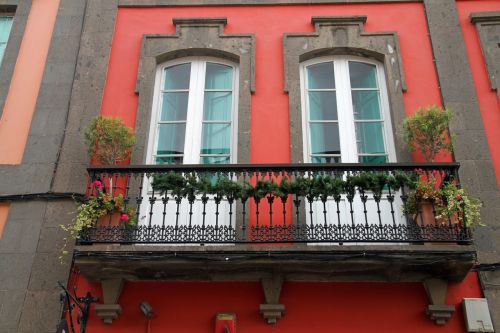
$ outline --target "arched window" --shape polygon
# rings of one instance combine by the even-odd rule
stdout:
[[[337,56],[331,56],[309,60],[301,64],[301,91],[304,150],[304,161],[315,163],[378,163],[395,162],[395,152],[384,71],[382,64],[366,58]]]
[[[157,73],[149,139],[147,161],[153,164],[195,164],[236,163],[237,127],[238,67],[233,63],[215,58],[197,57],[189,57],[159,65]]]

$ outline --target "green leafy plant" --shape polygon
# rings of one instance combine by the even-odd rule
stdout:
[[[153,176],[153,180],[151,184],[154,191],[159,192],[161,195],[169,193],[174,197],[183,197],[186,195],[185,190],[187,182],[182,174],[171,171],[164,174],[156,174]]]
[[[252,197],[257,204],[264,198],[279,198],[285,203],[290,195],[295,196],[294,200],[300,200],[299,197],[304,197],[310,202],[318,198],[324,202],[330,198],[340,200],[342,195],[346,195],[348,200],[352,200],[358,191],[373,194],[374,198],[380,200],[385,192],[392,196],[402,187],[410,190],[403,208],[404,213],[412,215],[418,214],[423,202],[431,203],[436,214],[436,221],[444,221],[445,216],[451,217],[454,222],[464,222],[468,226],[480,225],[479,209],[481,205],[480,201],[468,195],[465,190],[459,188],[439,171],[427,172],[420,170],[387,172],[383,171],[365,171],[352,173],[346,176],[334,176],[327,174],[319,174],[306,176],[302,175],[291,177],[284,175],[278,185],[274,179],[258,179],[253,186],[248,182],[241,183],[226,176],[210,176],[170,172],[154,175],[152,185],[155,192],[162,194],[168,194],[176,198],[187,198],[192,202],[198,194],[206,199],[208,195],[215,195],[216,200],[226,199],[232,201],[238,198],[245,202]],[[108,210],[113,209],[104,202],[102,207]],[[94,215],[90,220],[96,219]]]
[[[267,179],[263,179],[261,180],[257,180],[256,185],[249,188],[249,192],[250,196],[252,196],[257,203],[263,198],[267,196],[268,195],[272,195],[279,189],[278,185],[274,183],[272,179],[266,180]]]
[[[453,113],[449,110],[433,105],[425,108],[420,108],[413,115],[408,117],[403,121],[402,134],[403,140],[411,152],[418,147],[427,161],[433,162],[437,154],[442,150],[452,152],[452,137],[450,137],[448,129],[449,124],[453,117]]]
[[[457,222],[462,223],[469,227],[482,226],[480,212],[482,205],[480,200],[469,195],[465,189],[460,188],[454,183],[449,182],[445,184],[441,190],[443,201],[444,204],[437,209],[437,215],[453,219]]]
[[[292,192],[292,186],[289,178],[287,177],[283,177],[277,187],[275,191],[274,195],[278,197],[283,201],[281,202],[286,202],[288,198],[288,197]]]
[[[213,190],[218,196],[225,197],[230,200],[238,199],[241,198],[243,186],[239,183],[228,178],[228,177],[223,176],[218,178],[214,186]]]
[[[323,201],[326,201],[329,196],[338,197],[342,191],[344,182],[341,178],[336,178],[329,175],[321,175],[313,178],[311,193],[314,198],[319,198]]]
[[[95,158],[98,163],[106,165],[115,165],[127,161],[130,157],[132,148],[136,142],[136,138],[132,129],[124,124],[121,119],[109,117],[102,117],[100,116],[93,119],[84,131],[84,139],[90,158]],[[113,195],[112,191],[113,187],[113,182],[112,178],[108,178],[109,184],[109,193],[105,193],[103,182],[102,180],[94,180],[92,184],[95,190],[95,195],[89,197],[87,201],[78,204],[74,221],[68,225],[61,225],[62,229],[69,233],[69,237],[64,238],[65,242],[63,246],[61,259],[67,252],[66,248],[70,239],[78,239],[80,234],[84,229],[89,228],[95,225],[98,219],[108,214],[119,214],[120,223],[127,227],[137,225],[137,220],[135,208],[125,206],[123,195]]]
[[[136,142],[136,138],[132,129],[124,124],[121,119],[117,118],[99,116],[93,119],[85,129],[84,134],[84,140],[91,158],[93,157],[100,163],[104,165],[114,165],[125,161],[129,159],[131,154],[132,148]]]
[[[413,215],[417,214],[419,211],[419,207],[422,203],[427,202],[431,203],[435,208],[443,205],[442,198],[442,193],[436,178],[432,175],[421,177],[415,184],[413,191],[409,194],[403,208],[403,212],[406,214]]]
[[[85,229],[93,227],[99,219],[109,214],[119,214],[119,219],[121,224],[126,227],[133,227],[137,225],[136,209],[130,206],[125,207],[123,195],[118,195],[114,196],[103,192],[103,186],[101,181],[97,180],[92,183],[96,191],[96,196],[90,196],[87,201],[77,204],[76,215],[72,223],[68,225],[59,225],[63,230],[69,233],[69,236],[64,238],[62,253],[60,257],[62,262],[64,255],[68,255],[67,247],[70,240],[78,240],[81,232]]]
[[[414,215],[420,213],[421,205],[427,202],[431,203],[435,214],[435,221],[438,223],[446,223],[451,220],[454,223],[459,223],[468,227],[482,226],[480,212],[482,205],[480,200],[468,194],[466,190],[458,187],[456,183],[452,181],[445,181],[441,183],[434,175],[427,175],[426,177],[422,177],[417,182],[414,190],[409,194],[402,211],[406,214]]]

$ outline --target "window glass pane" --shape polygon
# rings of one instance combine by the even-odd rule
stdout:
[[[351,86],[353,88],[377,88],[376,73],[376,67],[375,65],[358,62],[349,61],[349,67]]]
[[[230,66],[212,63],[207,63],[206,68],[205,89],[232,89],[232,78],[233,70]]]
[[[358,152],[360,154],[366,153],[369,154],[385,154],[384,142],[383,133],[383,122],[368,122],[366,123],[356,123],[356,133]]]
[[[7,43],[9,36],[12,24],[12,17],[4,16],[5,17],[0,17],[0,42]]]
[[[189,89],[191,66],[190,62],[185,64],[181,64],[166,68],[165,72],[166,78],[165,76],[164,88],[165,90],[176,89]]]
[[[182,164],[183,160],[183,157],[181,156],[169,156],[167,157],[156,157],[155,161],[157,165],[158,164]]]
[[[339,156],[311,156],[311,162],[314,163],[341,163],[341,157]]]
[[[311,123],[310,126],[311,150],[311,154],[340,154],[340,149],[339,132],[338,123]]]
[[[230,157],[228,156],[216,156],[218,157],[212,156],[205,156],[201,157],[201,164],[229,164],[230,162]]]
[[[319,92],[315,91],[313,92],[308,92],[309,96],[310,120],[337,120],[338,118],[337,112],[336,93],[335,91],[323,91]]]
[[[379,95],[379,91],[352,91],[352,99],[354,111],[354,118],[357,120],[364,120],[381,119],[380,110]]]
[[[231,124],[203,123],[203,130],[201,150],[201,154],[230,154],[230,134]]]
[[[163,121],[173,121],[186,120],[188,101],[188,92],[166,92],[168,93],[163,93],[162,108],[160,120]]]
[[[184,150],[185,128],[186,126],[184,122],[179,124],[159,124],[158,145],[156,155],[170,154],[183,154]]]
[[[204,120],[231,120],[232,100],[232,92],[205,92],[204,109]]]
[[[7,43],[0,43],[0,62],[3,58],[4,52],[5,52],[6,44]]]
[[[325,63],[316,64],[308,66],[307,65],[308,87],[310,89],[335,89],[334,72],[333,62],[327,62]]]
[[[359,156],[359,159],[358,159],[360,163],[386,163],[387,161],[387,157],[385,156]]]

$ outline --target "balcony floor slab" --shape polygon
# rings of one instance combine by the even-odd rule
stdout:
[[[221,281],[257,281],[270,274],[280,274],[287,280],[302,281],[391,281],[419,282],[429,278],[436,278],[452,281],[461,281],[472,268],[476,260],[475,247],[471,245],[437,244],[407,245],[295,245],[283,246],[229,245],[188,245],[177,246],[145,245],[96,244],[89,246],[77,246],[74,253],[75,265],[90,281],[118,278],[129,280]]]

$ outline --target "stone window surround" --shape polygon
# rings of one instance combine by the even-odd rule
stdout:
[[[333,16],[329,17],[312,17],[311,21],[315,26],[315,33],[287,33],[283,34],[285,76],[285,90],[289,95],[290,129],[291,159],[292,163],[303,163],[303,144],[300,81],[300,63],[318,57],[333,55],[351,55],[372,58],[380,62],[384,65],[393,131],[397,131],[395,124],[400,124],[406,115],[403,102],[403,93],[406,89],[406,83],[403,71],[400,48],[396,32],[387,32],[365,33],[363,28],[368,16]],[[412,161],[410,154],[401,148],[398,136],[394,133],[397,161],[402,162]]]
[[[496,91],[499,99],[500,99],[500,64],[499,60],[500,54],[500,11],[496,11],[492,12],[483,12],[471,13],[470,18],[471,23],[475,25],[478,33],[483,56],[485,60],[489,78],[491,90]]]
[[[250,107],[251,95],[255,90],[254,68],[255,70],[255,38],[253,34],[224,34],[224,27],[227,22],[227,18],[174,18],[173,23],[176,27],[176,33],[169,35],[144,35],[142,41],[136,89],[139,97],[136,126],[136,133],[138,142],[132,156],[132,164],[143,164],[146,158],[146,148],[148,140],[153,100],[155,79],[157,66],[170,60],[192,56],[207,56],[230,60],[239,65],[238,128],[238,163],[249,163],[250,157]]]

